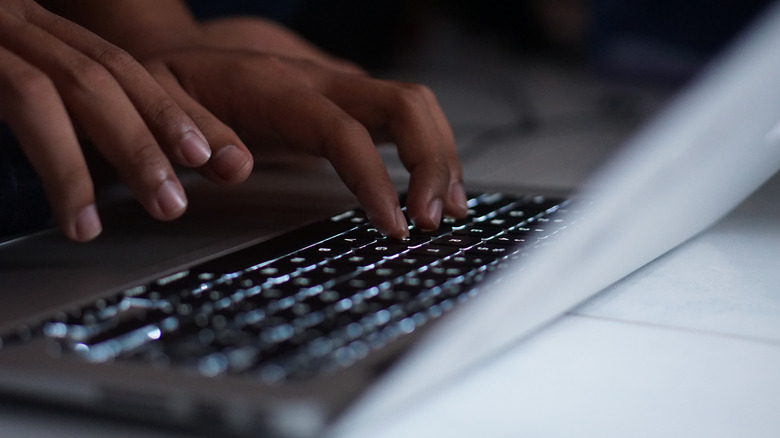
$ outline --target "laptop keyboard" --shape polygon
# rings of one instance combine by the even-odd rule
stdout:
[[[62,351],[96,363],[120,360],[132,360],[184,367],[202,375],[249,374],[270,384],[287,380],[302,379],[349,366],[436,319],[478,292],[478,286],[570,224],[571,203],[564,199],[490,193],[470,196],[468,218],[459,220],[445,218],[436,232],[421,232],[410,225],[410,239],[402,241],[386,239],[370,225],[361,210],[353,210],[278,237],[105,298],[73,311],[60,313],[42,326],[43,336],[55,341]]]

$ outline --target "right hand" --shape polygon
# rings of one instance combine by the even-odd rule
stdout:
[[[168,95],[139,63],[124,51],[74,23],[47,11],[31,0],[0,0],[0,119],[6,122],[17,138],[24,152],[40,176],[56,219],[64,234],[76,241],[89,241],[103,230],[96,210],[93,184],[76,132],[80,131],[115,168],[120,177],[152,216],[162,220],[174,219],[184,212],[187,202],[183,189],[167,157],[184,166],[197,167],[207,162],[212,154],[208,143],[196,124]]]
[[[371,78],[365,75],[336,70],[313,61],[286,58],[259,52],[204,47],[163,53],[143,60],[144,64],[169,93],[199,124],[212,144],[224,143],[221,139],[235,135],[231,128],[242,132],[242,138],[259,147],[266,145],[281,145],[328,159],[345,184],[356,196],[374,226],[387,237],[399,238],[408,237],[407,223],[400,208],[398,196],[374,142],[375,138],[394,140],[401,160],[410,173],[407,202],[407,215],[420,230],[432,230],[438,228],[442,214],[461,218],[467,214],[466,196],[463,190],[462,173],[451,129],[432,92],[423,86]],[[199,170],[217,182],[224,180],[224,173],[213,159]],[[221,158],[223,151],[215,151],[215,158]]]

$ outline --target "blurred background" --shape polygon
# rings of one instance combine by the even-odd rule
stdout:
[[[658,76],[665,79],[678,79],[689,74],[726,41],[747,21],[769,2],[765,0],[691,0],[684,2],[665,0],[421,0],[376,0],[369,2],[357,0],[236,0],[217,2],[205,0],[188,0],[195,14],[204,19],[229,15],[254,14],[264,16],[285,24],[329,52],[355,61],[370,69],[394,65],[412,49],[419,47],[441,19],[451,20],[473,36],[487,37],[517,53],[530,53],[587,61],[592,65],[609,70],[623,70],[627,73]]]
[[[695,74],[769,2],[765,0],[691,0],[684,2],[665,0],[378,0],[297,0],[279,1],[237,0],[226,2],[190,0],[193,11],[202,19],[248,13],[266,16],[285,24],[331,54],[352,60],[379,77],[426,84],[434,90],[453,127],[469,184],[494,186],[516,181],[530,187],[570,189],[575,186],[617,145],[658,110],[675,91]],[[402,181],[406,174],[390,148],[382,152],[394,178]],[[496,163],[507,163],[505,168],[497,167]]]

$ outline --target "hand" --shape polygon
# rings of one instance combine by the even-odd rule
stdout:
[[[69,16],[123,47],[140,59],[171,97],[187,112],[207,138],[213,152],[210,159],[198,169],[213,181],[236,184],[246,178],[252,166],[251,155],[229,125],[246,134],[257,144],[279,143],[328,158],[349,188],[356,194],[375,226],[389,237],[404,237],[408,232],[393,186],[371,139],[388,137],[396,141],[401,158],[411,173],[407,210],[412,221],[421,229],[435,229],[443,213],[457,217],[466,215],[466,203],[461,174],[451,131],[432,93],[422,86],[370,79],[353,66],[328,56],[282,28],[263,21],[246,19],[222,20],[202,26],[192,20],[181,0],[58,0],[46,2],[49,7]],[[278,56],[282,51],[296,60]]]
[[[181,105],[208,117],[201,104],[251,138],[254,144],[282,143],[329,159],[350,189],[356,194],[376,226],[387,235],[400,238],[408,232],[387,174],[370,137],[396,139],[402,159],[411,172],[407,211],[415,224],[422,229],[436,228],[443,213],[458,217],[465,215],[466,211],[461,172],[450,128],[430,89],[416,85],[370,79],[357,65],[330,56],[283,27],[268,20],[242,17],[213,20],[200,26],[202,36],[215,50],[197,48],[175,55],[159,54],[146,64],[171,94],[182,98]],[[208,87],[209,77],[218,78],[225,74],[238,80],[224,80],[235,89]],[[246,96],[245,101],[228,101],[230,95]],[[300,126],[309,126],[310,131],[301,133]],[[257,123],[258,118],[267,120],[263,126]],[[214,59],[211,66],[202,59]],[[188,101],[193,96],[199,103]]]
[[[192,48],[156,55],[144,61],[145,66],[173,98],[197,122],[212,146],[236,135],[219,120],[249,135],[256,145],[272,143],[288,145],[309,153],[327,158],[345,183],[357,197],[374,225],[387,236],[399,238],[409,235],[396,193],[372,138],[392,138],[397,142],[400,159],[410,171],[407,210],[410,218],[421,230],[437,229],[442,213],[461,218],[466,212],[466,200],[462,183],[462,175],[451,130],[432,93],[423,86],[382,80],[327,67],[319,62],[285,58],[249,50],[228,50],[216,48]],[[211,161],[202,167],[203,173],[219,182],[229,176],[222,172],[219,152],[215,152]],[[239,150],[232,150],[237,163]]]
[[[63,232],[74,240],[85,241],[96,237],[102,229],[95,205],[93,185],[76,132],[83,132],[93,145],[112,165],[137,198],[154,217],[165,220],[180,216],[186,207],[186,197],[166,155],[184,166],[199,166],[209,160],[211,151],[197,124],[174,102],[144,68],[125,52],[75,24],[45,10],[32,0],[0,0],[0,118],[7,123],[18,139],[23,150],[40,176],[56,218]]]

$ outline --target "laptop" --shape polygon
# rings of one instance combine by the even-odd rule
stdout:
[[[447,221],[437,235],[415,234],[409,242],[389,242],[377,237],[337,178],[317,161],[292,166],[282,157],[259,167],[250,183],[230,192],[195,181],[186,181],[192,203],[186,217],[174,223],[157,223],[147,217],[122,191],[104,193],[105,235],[87,246],[67,242],[55,231],[41,232],[0,244],[0,392],[4,397],[59,405],[180,427],[201,434],[302,437],[371,429],[376,422],[401,413],[413,401],[458,378],[589,297],[706,228],[740,202],[780,168],[780,58],[774,52],[780,40],[780,7],[775,6],[726,54],[618,152],[575,194],[524,192],[521,187],[482,188],[471,197],[469,221]]]

